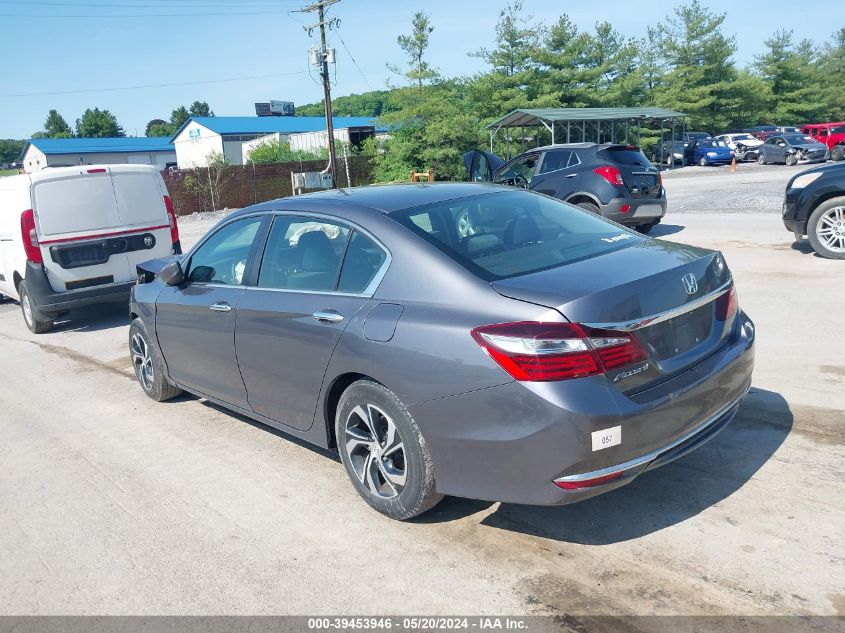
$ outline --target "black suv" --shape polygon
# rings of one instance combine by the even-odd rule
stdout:
[[[815,252],[824,257],[836,259],[845,259],[845,164],[833,164],[818,167],[801,172],[792,178],[787,184],[782,214],[785,227],[795,235],[796,240],[801,240],[805,234]]]
[[[492,154],[479,150],[464,154],[464,161],[470,180],[492,182],[529,189],[555,197],[646,233],[661,220],[666,212],[667,198],[660,173],[637,147],[617,144],[580,143],[541,147],[523,153],[507,162]]]

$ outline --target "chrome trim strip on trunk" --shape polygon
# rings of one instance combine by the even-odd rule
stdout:
[[[657,314],[625,322],[591,323],[582,323],[587,327],[599,329],[605,329],[627,331],[631,331],[639,329],[666,321],[696,309],[716,299],[730,290],[733,281],[731,280],[716,290],[709,293],[682,305]]]
[[[708,428],[734,407],[738,405],[747,394],[751,387],[750,382],[743,390],[741,395],[729,404],[720,410],[694,429],[676,440],[662,447],[640,457],[619,464],[595,471],[556,478],[553,482],[576,482],[599,478],[608,475],[626,471],[641,466],[646,465],[664,453],[691,439]]]

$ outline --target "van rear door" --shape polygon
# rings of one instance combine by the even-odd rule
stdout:
[[[57,292],[131,281],[128,260],[121,243],[114,240],[123,238],[124,226],[119,212],[110,174],[107,168],[92,168],[85,167],[43,172],[33,177],[32,196],[37,231],[44,265],[51,287]]]
[[[110,168],[117,206],[125,230],[135,244],[129,244],[126,252],[131,278],[135,276],[136,265],[145,261],[171,254],[172,246],[170,221],[165,201],[166,191],[160,174],[155,168],[129,165],[115,165]]]

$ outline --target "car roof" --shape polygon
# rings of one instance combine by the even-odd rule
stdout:
[[[499,192],[513,191],[513,188],[489,183],[464,183],[444,182],[442,183],[408,183],[375,185],[322,191],[268,201],[241,210],[238,214],[266,210],[299,209],[310,204],[318,204],[322,209],[333,206],[354,206],[373,210],[385,214],[401,210],[458,199]]]

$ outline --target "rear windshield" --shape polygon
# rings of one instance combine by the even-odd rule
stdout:
[[[485,280],[493,281],[553,268],[594,257],[640,243],[645,239],[633,232],[589,212],[541,195],[525,191],[508,191],[477,196],[391,213],[390,217],[434,245],[455,261]]]
[[[639,148],[628,146],[617,146],[603,149],[597,153],[604,159],[616,164],[639,166],[650,166],[651,164]]]

